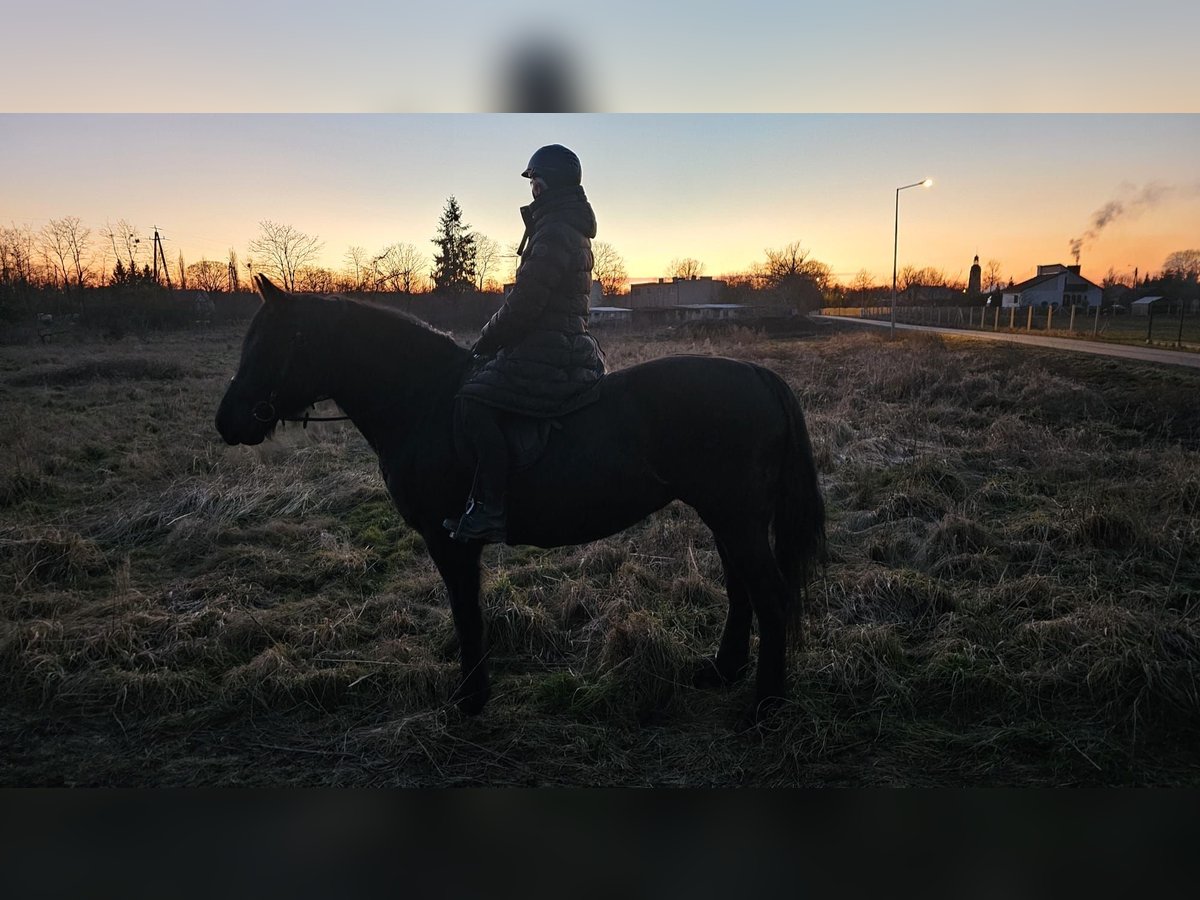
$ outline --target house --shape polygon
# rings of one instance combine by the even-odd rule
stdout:
[[[1082,305],[1090,308],[1100,306],[1102,299],[1102,288],[1080,275],[1080,265],[1045,264],[1037,266],[1037,275],[1023,282],[1005,287],[1002,292],[1002,304],[1003,308],[1016,307],[1058,307]]]

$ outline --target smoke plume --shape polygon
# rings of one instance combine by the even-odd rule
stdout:
[[[1078,265],[1083,245],[1096,239],[1106,226],[1120,218],[1133,218],[1158,204],[1175,190],[1173,187],[1156,183],[1149,183],[1139,190],[1127,185],[1123,190],[1123,196],[1109,201],[1093,213],[1089,227],[1081,236],[1070,240],[1070,250]]]

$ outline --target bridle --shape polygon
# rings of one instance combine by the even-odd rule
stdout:
[[[255,402],[251,410],[252,418],[263,424],[273,424],[277,422],[301,422],[306,429],[308,422],[345,421],[349,420],[350,416],[312,416],[306,411],[302,417],[279,416],[275,404],[278,397],[278,390],[272,390],[266,399]],[[285,383],[297,354],[304,347],[304,339],[302,331],[298,329],[294,332],[279,378],[280,383]],[[348,309],[343,300],[339,314],[333,324],[336,324],[347,315]],[[310,406],[310,410],[314,404],[330,398],[326,396],[317,398]],[[331,330],[336,334],[336,329]]]
[[[278,422],[300,422],[305,430],[309,422],[327,422],[348,421],[352,418],[346,415],[334,416],[315,416],[307,411],[301,416],[282,416],[278,414],[276,406],[278,391],[273,389],[266,399],[255,402],[251,409],[251,415],[258,423],[271,424]],[[460,360],[455,360],[452,364],[437,370],[426,378],[419,381],[393,402],[389,403],[377,412],[383,412],[407,402],[411,396],[465,363]],[[300,330],[295,330],[284,364],[281,368],[280,382],[285,384],[296,355],[304,347],[304,336]],[[328,396],[321,396],[309,403],[309,410],[318,403],[331,398]],[[348,311],[348,307],[343,307],[342,316]],[[474,362],[474,357],[466,362]]]
[[[251,411],[254,420],[264,424],[278,422],[300,422],[305,429],[309,422],[323,422],[348,421],[351,417],[345,415],[339,416],[314,416],[307,412],[301,417],[287,417],[278,415],[274,403],[277,394],[273,390],[266,401],[257,401]],[[313,403],[320,402],[328,398],[320,398]]]

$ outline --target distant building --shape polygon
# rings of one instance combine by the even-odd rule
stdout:
[[[684,304],[678,308],[684,321],[742,318],[750,308],[741,304],[715,303],[708,304]]]
[[[1080,275],[1080,265],[1069,265],[1057,264],[1038,265],[1036,276],[1023,282],[1003,288],[1001,305],[1006,308],[1031,306],[1040,307],[1057,307],[1081,305],[1094,308],[1102,304],[1102,288]]]
[[[659,279],[655,282],[631,284],[628,300],[631,309],[636,309],[715,305],[719,303],[720,293],[727,283],[722,280],[716,280],[707,275],[690,278]]]
[[[976,254],[970,270],[967,289],[967,295],[976,296],[981,293],[981,268],[978,255]]]
[[[592,306],[590,310],[590,321],[593,325],[628,324],[632,321],[632,310],[624,307],[604,306]]]
[[[1130,309],[1133,315],[1146,316],[1151,313],[1151,308],[1155,306],[1164,299],[1162,296],[1147,296],[1136,300],[1130,305]]]

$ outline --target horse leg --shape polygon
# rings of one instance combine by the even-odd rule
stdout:
[[[715,657],[705,657],[697,666],[693,680],[696,687],[706,688],[728,685],[741,679],[748,667],[752,609],[750,596],[744,581],[735,570],[723,542],[718,539],[716,544],[723,568],[726,591],[729,603],[726,620],[719,647]]]
[[[756,716],[764,713],[786,696],[786,583],[771,550],[766,528],[751,527],[722,535],[721,540],[725,547],[730,567],[745,584],[759,625],[759,652],[756,679]]]
[[[446,586],[460,648],[462,680],[453,697],[461,711],[469,715],[476,715],[481,712],[490,695],[489,680],[483,649],[483,625],[479,600],[480,582],[480,559],[483,545],[475,542],[465,545],[451,540],[445,531],[424,534],[429,552]]]

